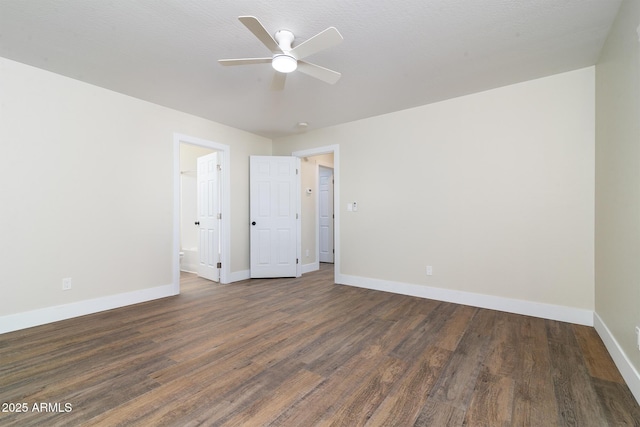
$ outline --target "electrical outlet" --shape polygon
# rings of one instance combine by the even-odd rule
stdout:
[[[639,351],[640,349],[640,326],[636,326],[635,329],[636,336],[637,340],[637,344]]]
[[[63,278],[62,281],[62,290],[70,290],[72,287],[72,279],[70,278]]]
[[[426,268],[426,272],[427,276],[431,276],[433,275],[433,271],[432,266],[427,266]]]

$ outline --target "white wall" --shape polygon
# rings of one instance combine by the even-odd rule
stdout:
[[[506,298],[506,302],[525,301],[574,309],[586,324],[594,307],[594,67],[583,69],[394,113],[275,140],[273,154],[287,154],[294,151],[335,144],[340,146],[341,199],[336,209],[341,209],[341,275],[358,284],[380,284],[402,292],[407,284],[465,293],[466,297],[484,295]],[[346,212],[346,204],[352,201],[359,202],[358,212]],[[426,277],[426,265],[433,265],[433,276]]]
[[[640,326],[640,111],[640,1],[622,1],[619,13],[606,42],[596,68],[596,95],[597,99],[596,118],[596,230],[595,285],[597,328],[636,397],[640,401],[640,352],[636,345],[635,326]]]
[[[248,156],[271,154],[271,140],[18,63],[0,58],[0,140],[2,151],[0,158],[0,288],[0,330],[26,318],[6,316],[34,311],[166,286],[172,283],[173,137],[176,132],[229,145],[231,154],[231,272],[249,269],[248,204]],[[63,277],[73,277],[73,290],[62,292],[60,283]]]

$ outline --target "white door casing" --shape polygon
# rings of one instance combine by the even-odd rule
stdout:
[[[334,207],[340,207],[341,193],[340,185],[341,179],[341,163],[340,148],[338,144],[330,145],[295,151],[291,154],[299,158],[308,157],[325,154],[333,154],[334,186]],[[345,280],[341,271],[341,210],[338,208],[334,210],[334,282],[337,284],[344,284]],[[316,226],[316,242],[319,241],[318,231],[320,227]]]
[[[334,263],[334,218],[333,195],[333,169],[323,166],[319,166],[318,177],[319,182],[318,201],[319,233],[319,262]]]
[[[197,272],[198,276],[214,281],[219,281],[220,275],[218,264],[220,259],[219,226],[220,205],[219,200],[219,181],[218,176],[219,170],[218,156],[216,152],[197,158],[197,210],[198,214],[196,223],[198,227],[198,254],[199,258]]]
[[[300,201],[299,192],[299,158],[284,156],[250,156],[250,278],[281,277],[299,277],[301,269],[298,263],[301,248],[299,234],[300,221],[298,213]]]
[[[231,258],[230,242],[231,238],[230,220],[231,216],[230,188],[231,166],[231,147],[221,143],[174,132],[173,137],[173,217],[173,229],[172,250],[173,254],[172,283],[172,295],[180,294],[180,261],[179,254],[181,246],[180,237],[180,202],[181,198],[180,181],[180,145],[189,144],[214,150],[218,153],[218,160],[222,170],[219,177],[220,199],[220,209],[222,213],[222,218],[219,223],[220,235],[220,260],[222,264],[220,271],[220,283],[224,284],[248,278],[248,274],[239,274],[236,279],[230,270]]]

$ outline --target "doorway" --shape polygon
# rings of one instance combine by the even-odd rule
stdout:
[[[180,143],[180,253],[181,257],[180,266],[181,271],[192,273],[197,273],[198,267],[198,232],[197,225],[195,224],[198,212],[197,207],[197,157],[204,156],[215,152],[208,148],[184,143]]]
[[[333,194],[334,216],[333,220],[334,229],[333,233],[334,237],[333,249],[334,257],[334,283],[342,283],[341,274],[340,243],[340,211],[339,207],[340,193],[340,158],[338,145],[330,145],[312,149],[296,151],[291,154],[302,159],[302,167],[303,173],[301,186],[303,204],[302,209],[302,223],[305,224],[301,234],[303,247],[302,252],[303,263],[302,268],[302,274],[320,269],[319,249],[320,233],[319,216],[316,209],[319,190],[313,182],[317,182],[319,175],[317,161],[322,158],[327,159],[332,158],[332,162],[326,161],[322,166],[333,167]],[[305,164],[309,170],[312,157],[316,157],[316,164],[312,173],[312,181],[305,180]],[[313,207],[311,211],[304,206],[305,200],[308,202],[313,199]]]
[[[180,256],[180,271],[196,274],[200,277],[216,282],[220,281],[218,264],[221,251],[219,243],[220,239],[219,217],[220,211],[219,164],[218,160],[219,154],[216,150],[181,142],[180,147]]]
[[[183,182],[197,183],[197,163],[192,166],[188,160],[185,165],[181,164],[181,159],[193,158],[195,163],[197,157],[216,152],[217,162],[220,166],[218,175],[219,183],[219,193],[216,197],[219,201],[221,214],[218,223],[218,231],[219,239],[216,245],[219,249],[219,283],[229,283],[230,245],[230,161],[229,146],[198,138],[180,134],[174,134],[174,201],[173,242],[173,286],[176,294],[180,293],[180,254],[184,249],[195,250],[193,256],[199,257],[198,240],[193,237],[193,233],[187,233],[183,236],[182,230],[198,233],[198,226],[193,223],[198,222],[195,202],[197,193],[195,188],[189,186],[190,190],[183,189]],[[186,264],[185,268],[195,272],[192,268],[196,265],[191,258]],[[183,204],[183,199],[191,199],[192,203],[188,202]],[[183,253],[183,260],[187,254]]]

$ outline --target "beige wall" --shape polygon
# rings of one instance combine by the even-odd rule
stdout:
[[[640,370],[640,354],[636,346],[634,327],[640,324],[640,93],[640,47],[637,30],[640,23],[640,1],[624,1],[604,48],[596,68],[596,223],[595,291],[596,299],[595,312],[603,321],[636,370]]]
[[[274,154],[287,154],[294,151],[335,144],[340,146],[340,183],[341,199],[336,209],[341,211],[341,274],[435,287],[593,310],[594,306],[594,67],[579,70],[368,119],[274,140]],[[346,212],[346,204],[353,201],[359,202],[358,212]],[[433,265],[433,276],[426,277],[426,265]]]
[[[0,241],[0,278],[3,294],[0,300],[0,316],[165,285],[172,283],[173,137],[175,132],[229,145],[231,156],[231,272],[248,269],[248,155],[271,154],[271,140],[8,60],[0,58],[0,198],[1,202]],[[73,277],[73,290],[60,291],[63,277]]]

